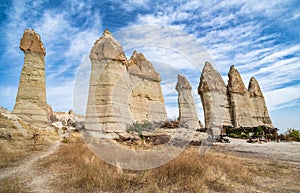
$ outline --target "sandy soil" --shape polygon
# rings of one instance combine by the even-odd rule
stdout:
[[[236,154],[239,156],[250,158],[254,158],[267,159],[271,161],[278,161],[286,163],[298,165],[300,168],[300,142],[274,142],[260,143],[262,144],[256,143],[249,143],[245,140],[239,139],[230,139],[231,143],[215,143],[212,149],[221,152],[231,152]]]

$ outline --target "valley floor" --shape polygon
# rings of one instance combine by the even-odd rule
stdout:
[[[206,149],[206,153],[201,155],[202,147],[188,147],[180,156],[168,163],[155,169],[140,171],[123,170],[110,165],[97,158],[88,148],[81,139],[79,134],[75,133],[70,139],[64,143],[54,137],[51,142],[47,143],[47,148],[30,152],[30,155],[11,164],[5,165],[0,169],[0,192],[97,192],[300,192],[300,143],[293,143],[289,142],[275,143],[271,142],[264,144],[248,144],[245,140],[233,139],[231,143],[227,144],[217,143]]]

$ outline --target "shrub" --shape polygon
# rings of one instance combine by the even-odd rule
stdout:
[[[144,139],[144,137],[142,133],[142,131],[148,131],[153,129],[152,124],[150,122],[146,121],[143,123],[139,123],[138,121],[136,122],[135,122],[126,129],[126,132],[131,133],[137,133],[141,139]]]
[[[285,134],[280,136],[282,137],[281,138],[285,140],[292,141],[296,141],[300,142],[300,131],[293,128],[289,128]]]

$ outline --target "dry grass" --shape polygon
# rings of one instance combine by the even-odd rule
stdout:
[[[56,153],[41,161],[38,167],[43,168],[47,168],[54,173],[60,175],[60,177],[51,182],[53,187],[57,187],[57,191],[72,192],[169,192],[238,192],[246,187],[255,186],[253,179],[256,174],[250,171],[249,167],[245,167],[239,158],[234,157],[211,152],[204,155],[198,155],[198,148],[190,148],[177,158],[169,163],[160,167],[154,169],[143,171],[137,171],[123,170],[107,164],[93,156],[93,154],[79,138],[73,138],[69,144],[62,144],[60,148]]]
[[[288,165],[280,163],[237,157],[232,153],[225,152],[223,153],[212,150],[204,155],[199,155],[199,150],[195,147],[190,147],[174,160],[160,167],[151,170],[139,171],[123,170],[107,164],[96,157],[87,147],[78,136],[71,137],[68,143],[62,143],[57,151],[53,154],[38,161],[33,169],[37,171],[42,171],[54,177],[47,179],[48,186],[56,192],[111,192],[115,193],[122,192],[298,192],[300,187],[298,183],[300,168],[292,168]],[[28,185],[23,183],[16,177],[0,179],[0,192],[29,192]]]
[[[48,148],[50,143],[46,138],[51,137],[51,135],[45,133],[45,132],[33,127],[21,120],[15,121],[9,119],[1,114],[0,115],[0,133],[10,134],[11,139],[0,138],[0,169],[14,165],[17,162],[19,162],[35,153],[35,152],[42,151]],[[34,143],[33,134],[35,133],[39,134],[39,137],[36,143]],[[17,128],[16,124],[20,124],[21,128]]]
[[[29,187],[28,189],[25,183],[21,181],[18,177],[14,176],[15,177],[7,177],[3,179],[0,180],[0,189],[1,193],[25,193],[30,192],[30,191]]]

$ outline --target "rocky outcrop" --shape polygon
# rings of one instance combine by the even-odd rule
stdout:
[[[79,131],[78,132],[85,129],[85,126],[84,117],[80,115],[76,114],[71,110],[68,112],[53,112],[50,123],[46,128],[46,130],[50,131],[54,131],[59,133],[68,135],[70,133],[75,131]]]
[[[230,112],[230,107],[228,103],[227,93],[227,89],[225,84],[221,76],[212,66],[209,62],[206,62],[201,75],[198,90],[198,92],[201,98],[204,111],[205,125],[206,128],[219,127],[221,128],[224,125],[228,126],[232,126]]]
[[[132,88],[132,92],[130,96],[130,110],[132,114],[134,122],[138,121],[139,122],[147,121],[152,122],[159,122],[166,121],[167,117],[162,90],[160,85],[161,79],[159,74],[155,70],[152,64],[147,60],[143,54],[136,51],[134,51],[128,63],[129,64],[128,69],[130,79],[130,83]]]
[[[268,113],[264,98],[258,83],[256,79],[252,77],[249,82],[248,91],[246,88],[238,71],[232,65],[228,74],[229,79],[228,82],[228,95],[231,107],[231,111],[233,120],[233,127],[256,127],[261,125],[269,127],[273,127],[271,120]]]
[[[201,97],[202,103],[204,109],[205,125],[206,128],[212,128],[217,127],[222,128],[223,126],[244,127],[256,127],[260,126],[273,127],[264,98],[258,83],[255,78],[252,77],[249,83],[248,91],[247,90],[239,73],[232,65],[228,74],[229,78],[227,88],[219,73],[208,63],[206,63],[201,76],[198,91]]]
[[[90,131],[99,131],[105,133],[116,133],[125,132],[127,127],[135,121],[145,121],[158,122],[166,119],[166,112],[160,84],[160,75],[154,69],[151,63],[142,55],[135,51],[129,61],[127,59],[120,44],[114,38],[108,30],[105,30],[102,36],[95,43],[90,54],[90,58],[92,65],[92,70],[90,80],[88,102],[86,114],[86,129]]]
[[[254,125],[253,121],[251,117],[251,113],[252,109],[249,94],[245,86],[239,73],[234,67],[235,66],[231,66],[228,75],[229,79],[227,89],[228,87],[228,95],[230,103],[232,120],[233,120],[233,126],[236,127],[244,126],[245,127],[250,127]]]
[[[46,52],[40,37],[34,30],[30,29],[26,29],[21,40],[20,44],[20,48],[25,54],[24,60],[24,64],[22,69],[16,101],[13,111],[13,113],[17,115],[26,121],[32,124],[37,126],[41,126],[45,125],[48,121],[48,107],[46,99],[45,69],[45,64],[44,57],[46,54]]]
[[[178,93],[178,98],[179,116],[178,120],[179,122],[179,126],[187,128],[196,129],[200,128],[200,127],[197,114],[196,109],[194,102],[194,100],[191,93],[192,87],[186,77],[182,75],[178,75],[178,80],[176,86],[176,90]]]
[[[253,76],[250,80],[248,88],[249,93],[250,97],[250,102],[252,111],[251,112],[251,116],[253,121],[253,125],[263,125],[269,127],[274,128],[270,117],[268,111],[263,94],[257,81]]]

